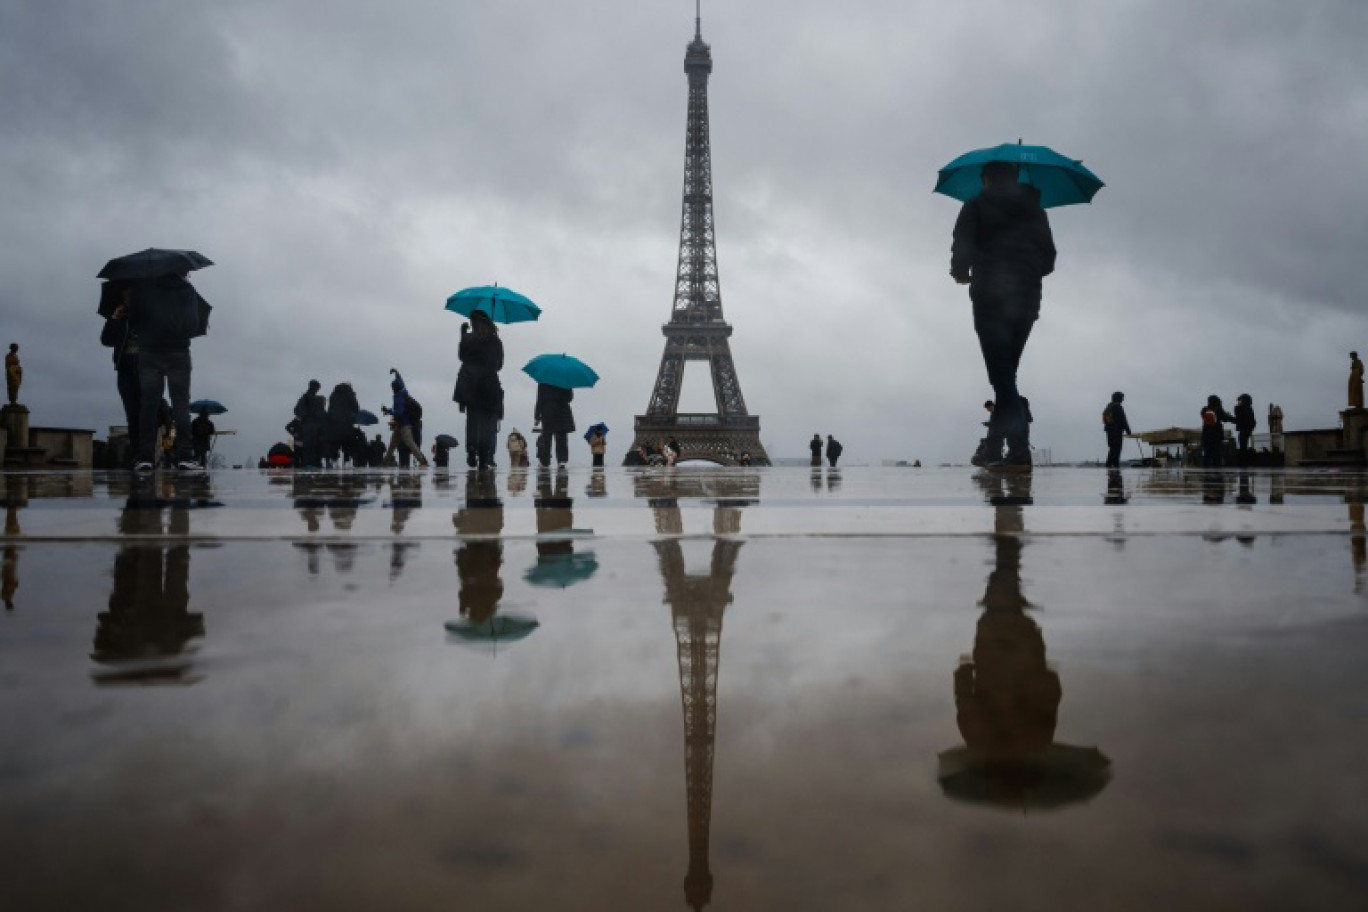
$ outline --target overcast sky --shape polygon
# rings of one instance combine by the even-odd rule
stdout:
[[[801,456],[813,431],[836,434],[853,464],[895,458],[965,462],[976,444],[987,385],[964,291],[948,278],[949,235],[959,204],[930,192],[938,168],[965,150],[1023,138],[1084,160],[1107,184],[1092,204],[1051,211],[1059,257],[1019,378],[1035,409],[1034,443],[1063,461],[1104,455],[1100,409],[1119,388],[1136,429],[1193,424],[1206,395],[1251,393],[1263,429],[1269,400],[1283,405],[1288,429],[1333,426],[1344,403],[1348,349],[1368,349],[1368,182],[1359,176],[1368,148],[1368,4],[1358,0],[1154,0],[916,3],[899,0],[704,0],[703,33],[715,57],[710,96],[719,275],[741,387],[771,456]],[[534,386],[518,369],[536,353],[565,350],[594,364],[603,380],[575,398],[578,422],[607,421],[619,453],[652,389],[672,300],[678,247],[687,89],[682,63],[695,12],[689,0],[334,0],[325,6],[302,0],[0,0],[0,342],[20,342],[33,424],[104,428],[123,422],[108,350],[100,347],[96,273],[108,258],[150,246],[197,248],[218,264],[192,277],[215,308],[210,336],[194,343],[194,393],[227,403],[225,454],[252,461],[277,439],[308,379],[353,381],[365,408],[382,404],[389,366],[400,368],[425,406],[427,434],[465,431],[451,398],[460,320],[442,307],[456,289],[499,281],[543,305],[542,321],[505,328],[508,428],[530,428]],[[706,371],[693,365],[682,408],[711,409]]]

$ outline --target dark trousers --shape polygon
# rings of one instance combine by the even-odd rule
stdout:
[[[592,456],[592,466],[596,468],[600,468],[604,466],[604,453],[594,453]]]
[[[137,366],[133,363],[126,366],[120,366],[117,371],[117,387],[123,405],[131,450],[135,457],[140,453],[139,427],[141,418],[140,411],[140,393],[141,383]]]
[[[1117,433],[1107,432],[1108,453],[1105,465],[1109,468],[1119,468],[1120,464],[1120,457],[1124,439],[1121,433]]]
[[[158,427],[157,414],[164,386],[169,394],[172,416],[176,430],[175,459],[179,461],[191,461],[191,441],[189,404],[192,366],[190,352],[155,352],[144,349],[139,354],[140,409],[138,451],[140,461],[154,462],[156,454],[156,435],[154,429]]]
[[[568,432],[559,431],[557,432],[543,432],[538,435],[536,445],[537,457],[540,465],[544,467],[549,466],[550,462],[552,445],[554,439],[557,463],[568,463],[569,453]]]
[[[1034,325],[1034,318],[1009,318],[981,312],[975,307],[974,322],[990,384],[994,392],[995,407],[990,423],[990,438],[996,434],[1007,437],[1009,448],[1028,443],[1029,430],[1016,381],[1021,356]]]
[[[466,407],[466,441],[469,465],[483,469],[495,464],[494,458],[499,421],[498,412],[491,410]],[[470,462],[472,456],[475,462]]]

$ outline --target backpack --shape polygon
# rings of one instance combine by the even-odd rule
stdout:
[[[406,396],[405,413],[410,421],[421,421],[423,414],[423,410],[421,405],[416,399],[406,392]]]
[[[1110,404],[1102,411],[1102,423],[1105,425],[1110,425],[1113,420],[1112,408]]]

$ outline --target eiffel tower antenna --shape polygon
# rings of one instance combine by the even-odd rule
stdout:
[[[737,465],[747,453],[751,464],[761,466],[770,464],[760,439],[760,419],[748,413],[728,344],[733,328],[723,318],[716,254],[707,85],[712,69],[711,47],[701,38],[701,0],[696,0],[696,34],[686,49],[684,65],[689,87],[680,249],[676,285],[670,321],[661,328],[667,342],[646,414],[636,416],[632,452],[643,444],[655,446],[672,436],[678,439],[682,458],[707,460],[722,465]],[[707,362],[716,406],[714,412],[681,414],[678,409],[686,362]]]

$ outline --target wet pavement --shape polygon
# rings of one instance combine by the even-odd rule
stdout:
[[[964,469],[677,469],[496,475],[224,472],[200,479],[130,479],[126,474],[4,474],[0,643],[0,909],[736,909],[1368,909],[1368,530],[1368,476],[1347,473],[1045,469],[1001,476]]]

